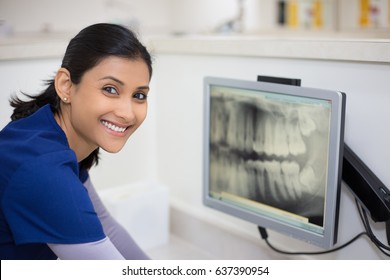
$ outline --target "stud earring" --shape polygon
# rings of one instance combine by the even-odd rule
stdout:
[[[65,96],[63,99],[64,102],[67,102],[68,100],[67,96],[66,98]]]

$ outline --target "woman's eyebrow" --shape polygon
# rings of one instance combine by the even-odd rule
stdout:
[[[122,86],[126,85],[125,84],[124,82],[112,76],[106,76],[99,79],[100,80],[104,80],[108,79],[112,80],[116,82]],[[138,89],[136,90],[150,90],[150,87],[148,86],[141,86],[136,88]]]
[[[124,82],[112,76],[106,76],[99,79],[100,80],[104,80],[109,79],[114,81],[123,86],[124,84]]]
[[[150,90],[150,87],[148,86],[141,86],[136,88],[138,89],[136,90]]]

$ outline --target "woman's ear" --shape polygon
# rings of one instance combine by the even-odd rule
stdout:
[[[70,73],[67,69],[63,68],[60,68],[57,72],[56,76],[55,77],[55,87],[57,94],[64,103],[70,103],[70,95],[72,84]]]

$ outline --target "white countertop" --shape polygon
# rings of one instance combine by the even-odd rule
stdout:
[[[0,37],[0,61],[5,60],[39,59],[42,58],[54,58],[61,57],[65,54],[66,47],[72,35],[65,33],[52,33],[48,34],[40,33],[33,33],[31,34],[22,34],[10,37]]]
[[[168,243],[163,245],[145,250],[145,253],[153,260],[207,260],[220,259],[218,257],[213,255],[183,239],[171,233]]]
[[[371,39],[339,36],[335,37],[313,36],[285,36],[266,34],[261,36],[241,35],[195,35],[173,36],[149,36],[144,40],[152,52],[156,54],[171,54],[241,56],[309,59],[334,60],[390,63],[390,39]],[[43,58],[62,57],[72,34],[60,33],[58,34],[36,34],[22,35],[6,38],[0,38],[0,60],[38,59]]]
[[[254,36],[185,36],[183,37],[165,37],[155,38],[150,42],[152,50],[157,53],[186,54],[221,55],[240,56],[263,57],[286,58],[312,59],[333,60],[373,62],[390,62],[390,40],[386,39],[360,39],[305,37],[288,37],[266,36],[262,37]]]

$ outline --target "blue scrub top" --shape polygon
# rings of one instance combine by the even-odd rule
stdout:
[[[50,106],[46,105],[30,116],[10,123],[0,132],[0,259],[57,259],[55,255],[45,243],[68,244],[73,244],[97,241],[105,237],[101,224],[86,190],[83,184],[88,175],[85,171],[80,172],[76,156],[69,146],[65,134],[55,120]]]

